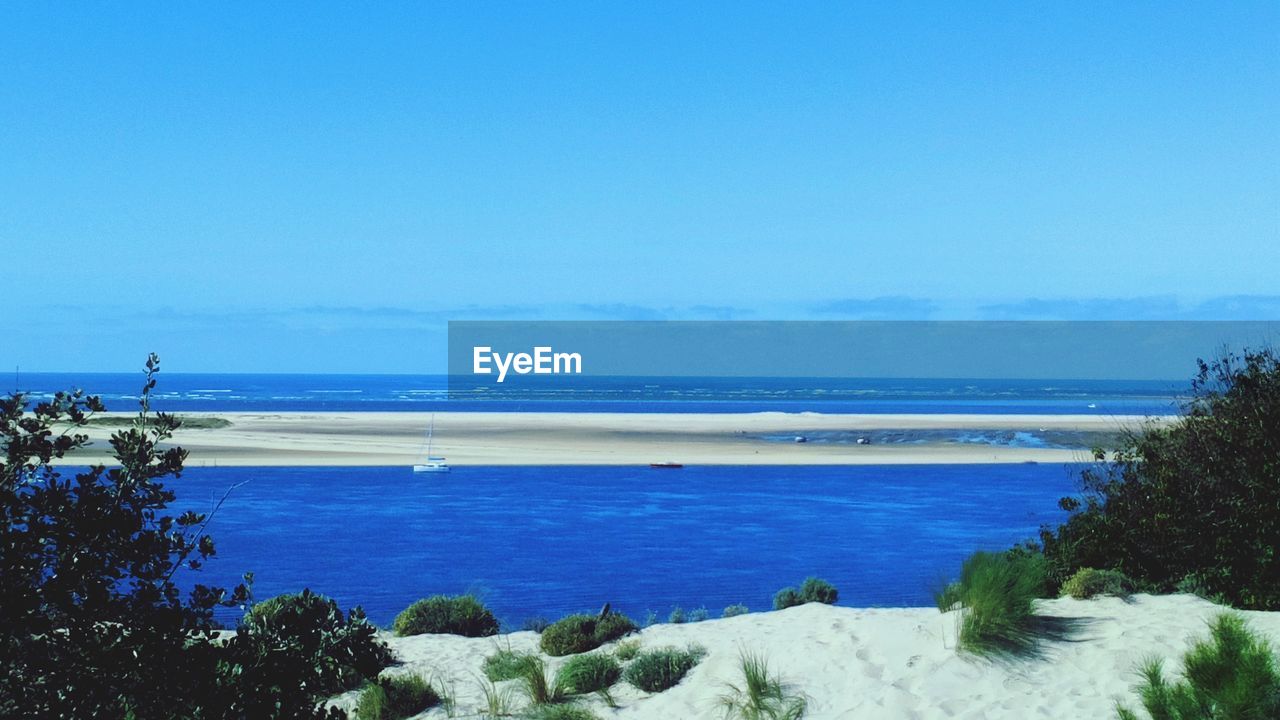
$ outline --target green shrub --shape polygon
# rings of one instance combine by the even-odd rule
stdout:
[[[1127,597],[1133,590],[1133,582],[1121,572],[1113,570],[1099,570],[1091,568],[1083,568],[1078,571],[1061,586],[1060,596],[1069,596],[1076,599],[1088,599],[1100,595],[1106,595],[1118,597]]]
[[[1095,450],[1096,464],[1081,473],[1082,495],[1062,499],[1059,504],[1072,515],[1056,529],[1045,528],[1039,533],[1052,584],[1061,584],[1082,567],[1112,567],[1156,591],[1170,591],[1187,576],[1195,577],[1202,596],[1223,596],[1231,605],[1262,610],[1280,609],[1280,554],[1274,549],[1280,533],[1280,488],[1276,468],[1280,466],[1280,356],[1272,349],[1236,355],[1226,354],[1211,363],[1201,361],[1182,415],[1172,424],[1153,424],[1125,435],[1113,453]]]
[[[728,684],[726,693],[720,696],[719,700],[726,720],[798,720],[804,716],[807,708],[807,699],[770,672],[767,661],[763,656],[744,652],[739,659],[744,681],[740,685]]]
[[[705,650],[692,646],[683,650],[671,647],[662,648],[640,652],[624,671],[624,677],[628,683],[641,690],[648,692],[661,692],[679,683],[690,669],[696,666],[705,655]]]
[[[266,704],[271,695],[291,687],[305,688],[317,698],[353,689],[366,679],[374,678],[394,661],[391,651],[376,635],[376,628],[368,622],[360,608],[356,608],[345,615],[334,600],[306,589],[300,593],[280,595],[251,606],[225,647],[227,654],[240,669],[237,684]]]
[[[451,634],[469,637],[486,637],[498,634],[499,625],[493,614],[473,595],[452,596],[436,595],[413,603],[395,618],[393,628],[397,636],[408,636],[422,634]]]
[[[360,695],[355,713],[357,720],[401,720],[423,712],[441,702],[441,697],[426,679],[416,674],[409,674],[379,678],[365,687]]]
[[[1215,618],[1210,627],[1210,639],[1196,643],[1184,656],[1183,679],[1171,684],[1165,680],[1161,660],[1149,660],[1140,670],[1144,680],[1137,689],[1145,709],[1154,720],[1269,720],[1280,717],[1280,672],[1274,651],[1266,642],[1247,628],[1241,616],[1225,613]],[[1138,720],[1137,713],[1120,705],[1117,712],[1121,720]]]
[[[547,627],[543,632],[540,639],[540,645],[543,651],[552,656],[560,656],[585,652],[617,639],[636,630],[635,624],[624,615],[617,613],[610,613],[603,616],[580,614],[568,616]]]
[[[682,624],[686,622],[686,616],[684,611],[681,607],[677,606],[670,612],[668,619],[668,624]]]
[[[727,618],[742,615],[749,613],[748,607],[744,604],[737,603],[727,606],[722,613],[722,618]]]
[[[622,667],[614,657],[606,654],[595,653],[589,654],[577,655],[569,659],[558,671],[556,681],[569,694],[583,694],[606,691],[620,680],[622,673]]]
[[[835,604],[838,599],[838,590],[828,582],[816,577],[809,577],[802,583],[799,593],[802,600],[806,603],[815,602],[825,604]]]
[[[803,582],[799,590],[792,587],[784,588],[774,595],[774,610],[780,610],[809,603],[834,604],[838,598],[838,590],[832,585],[826,581],[815,577],[810,577]]]
[[[523,712],[520,717],[524,720],[599,720],[599,716],[587,709],[573,705],[562,704],[560,705],[536,705]]]
[[[792,587],[786,587],[776,593],[773,599],[773,606],[774,610],[781,610],[805,604],[798,591]]]
[[[693,610],[688,614],[688,621],[693,623],[702,622],[708,620],[710,616],[709,611],[706,607],[700,607]]]
[[[939,592],[935,598],[940,609],[961,608],[959,638],[959,649],[981,655],[1023,652],[1035,645],[1033,601],[1044,594],[1046,584],[1043,560],[1037,556],[1000,553],[976,552],[963,562],[959,580]]]
[[[532,663],[537,659],[536,655],[504,649],[500,649],[493,654],[486,657],[483,662],[483,672],[488,679],[495,682],[515,679],[524,676]]]
[[[640,650],[641,644],[639,640],[626,640],[618,643],[614,650],[614,655],[621,661],[625,662],[634,659]]]

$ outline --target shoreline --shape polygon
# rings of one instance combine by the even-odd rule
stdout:
[[[872,444],[779,441],[761,436],[821,432],[871,433],[878,431],[953,431],[1113,433],[1168,419],[1139,416],[1064,415],[739,413],[373,412],[246,412],[182,413],[185,418],[215,418],[229,421],[228,427],[179,429],[172,442],[191,451],[188,466],[410,466],[423,455],[426,428],[434,421],[432,455],[443,455],[451,466],[502,465],[646,465],[657,462],[708,465],[831,465],[914,464],[1071,463],[1092,461],[1091,453],[1084,449],[1023,447],[953,442],[923,442]],[[116,427],[92,426],[85,429],[92,446],[69,456],[63,463],[105,462],[109,457],[108,439]],[[132,413],[104,413],[97,417],[128,419]]]

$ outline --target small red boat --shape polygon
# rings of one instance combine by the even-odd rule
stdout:
[[[683,468],[683,464],[674,462],[660,462],[656,463],[650,463],[650,468],[665,469],[676,469]]]

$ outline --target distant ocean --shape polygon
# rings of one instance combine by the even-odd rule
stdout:
[[[538,378],[543,382],[520,382],[451,394],[444,375],[163,374],[153,396],[153,407],[169,411],[401,411],[648,412],[710,413],[731,412],[915,413],[1159,415],[1176,411],[1178,396],[1188,390],[1185,381],[784,378]],[[134,410],[141,382],[141,374],[21,373],[14,381],[17,388],[41,397],[71,386],[102,396],[109,410]]]
[[[840,589],[840,604],[851,606],[923,606],[932,604],[931,589],[975,549],[1004,549],[1064,517],[1055,502],[1077,489],[1075,466],[1017,464],[936,466],[690,466],[678,471],[641,467],[456,467],[448,476],[416,477],[406,468],[191,468],[172,484],[179,496],[174,509],[205,510],[234,483],[250,481],[232,493],[208,527],[219,554],[199,572],[185,574],[186,581],[230,585],[245,571],[254,571],[259,599],[308,587],[335,597],[344,607],[361,604],[376,623],[385,624],[415,599],[436,593],[478,592],[504,621],[518,629],[525,618],[597,610],[605,601],[640,620],[651,610],[664,619],[677,604],[688,611],[705,605],[714,617],[727,605],[742,602],[754,610],[769,609],[774,591],[812,575],[824,576]],[[238,613],[226,611],[219,618],[232,625]]]

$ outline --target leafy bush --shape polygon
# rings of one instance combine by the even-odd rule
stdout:
[[[1076,599],[1087,599],[1100,595],[1107,595],[1119,597],[1127,597],[1132,591],[1134,586],[1132,580],[1119,571],[1109,570],[1099,570],[1091,568],[1083,568],[1078,571],[1061,586],[1060,596],[1069,596]]]
[[[501,649],[491,655],[487,656],[483,662],[483,672],[488,679],[495,682],[515,679],[524,676],[527,672],[529,667],[537,660],[537,656],[532,654],[513,651],[509,649]]]
[[[226,654],[238,667],[237,691],[246,694],[250,707],[262,712],[273,706],[277,696],[291,692],[295,688],[306,688],[312,697],[318,698],[352,689],[366,679],[377,677],[380,671],[393,663],[393,655],[358,607],[345,615],[334,600],[305,589],[300,593],[280,595],[252,606],[241,621],[236,634],[225,644]]]
[[[494,615],[473,595],[450,596],[436,595],[413,603],[395,618],[392,628],[399,637],[422,634],[452,634],[467,637],[486,637],[498,634],[499,625]]]
[[[1280,672],[1274,652],[1265,641],[1249,630],[1240,616],[1232,614],[1222,614],[1211,623],[1209,640],[1197,642],[1184,656],[1183,680],[1172,684],[1165,680],[1161,660],[1150,660],[1142,668],[1143,683],[1137,688],[1145,709],[1154,720],[1216,720],[1220,719],[1267,720],[1280,717]],[[1121,705],[1117,710],[1121,720],[1138,720],[1137,713]]]
[[[425,678],[415,674],[379,678],[365,687],[360,695],[356,710],[356,720],[401,720],[423,712],[441,702],[440,695]]]
[[[719,701],[726,719],[753,720],[800,720],[807,710],[807,700],[803,695],[795,692],[770,671],[767,661],[763,656],[744,652],[739,659],[744,681],[741,685],[729,684],[726,693],[720,696]]]
[[[1280,609],[1280,554],[1275,550],[1280,531],[1280,426],[1280,359],[1272,349],[1238,355],[1227,354],[1211,363],[1201,361],[1192,385],[1192,397],[1176,422],[1163,426],[1154,424],[1126,435],[1112,456],[1096,449],[1097,464],[1082,474],[1083,496],[1063,498],[1059,505],[1073,514],[1057,529],[1042,528],[1041,541],[1053,584],[1061,584],[1082,567],[1113,568],[1159,591],[1171,590],[1188,575],[1196,578],[1206,596],[1221,594],[1233,605],[1264,610]]]
[[[686,622],[686,616],[684,611],[681,607],[677,606],[670,612],[668,619],[668,624],[682,624]]]
[[[700,607],[691,611],[688,616],[688,621],[693,623],[705,621],[709,619],[709,610],[705,607]]]
[[[691,647],[683,650],[672,647],[668,647],[640,652],[624,671],[624,678],[628,683],[641,690],[648,692],[661,692],[678,684],[689,671],[698,664],[705,655],[705,651],[697,647]]]
[[[556,683],[565,689],[568,694],[584,694],[605,691],[618,682],[622,674],[622,667],[616,659],[609,655],[597,653],[578,655],[571,658],[558,670]]]
[[[826,581],[815,577],[810,577],[805,580],[798,591],[791,587],[784,588],[774,595],[774,610],[780,610],[808,603],[834,604],[838,598],[838,590],[832,585]]]
[[[748,607],[744,604],[737,603],[727,606],[722,613],[722,618],[727,618],[742,615],[749,613]]]
[[[980,655],[1021,652],[1035,645],[1033,601],[1044,594],[1046,585],[1043,559],[1037,556],[1008,553],[976,552],[964,561],[959,579],[942,590],[935,597],[940,610],[946,611],[959,606],[962,610],[960,617],[959,648]]]
[[[617,659],[624,662],[634,659],[639,652],[641,647],[639,640],[628,640],[619,642],[614,650],[614,654]]]
[[[617,639],[637,629],[634,623],[624,615],[617,613],[608,613],[602,616],[581,614],[568,616],[547,627],[542,634],[540,644],[543,651],[552,656],[560,656],[585,652]]]
[[[334,602],[308,592],[261,603],[244,616],[237,633],[224,641],[215,636],[214,608],[246,605],[252,576],[232,591],[197,584],[193,575],[216,550],[205,530],[210,515],[186,512],[176,516],[165,514],[176,495],[161,482],[182,472],[187,452],[168,445],[181,420],[149,408],[160,363],[154,354],[148,358],[137,416],[110,439],[117,466],[95,466],[70,478],[63,477],[55,462],[89,443],[82,430],[104,406],[98,398],[76,391],[58,394],[29,413],[27,399],[20,393],[0,401],[0,640],[0,717],[277,718],[339,717],[341,712],[317,706],[324,694],[376,675],[392,658],[359,608],[344,616]]]

